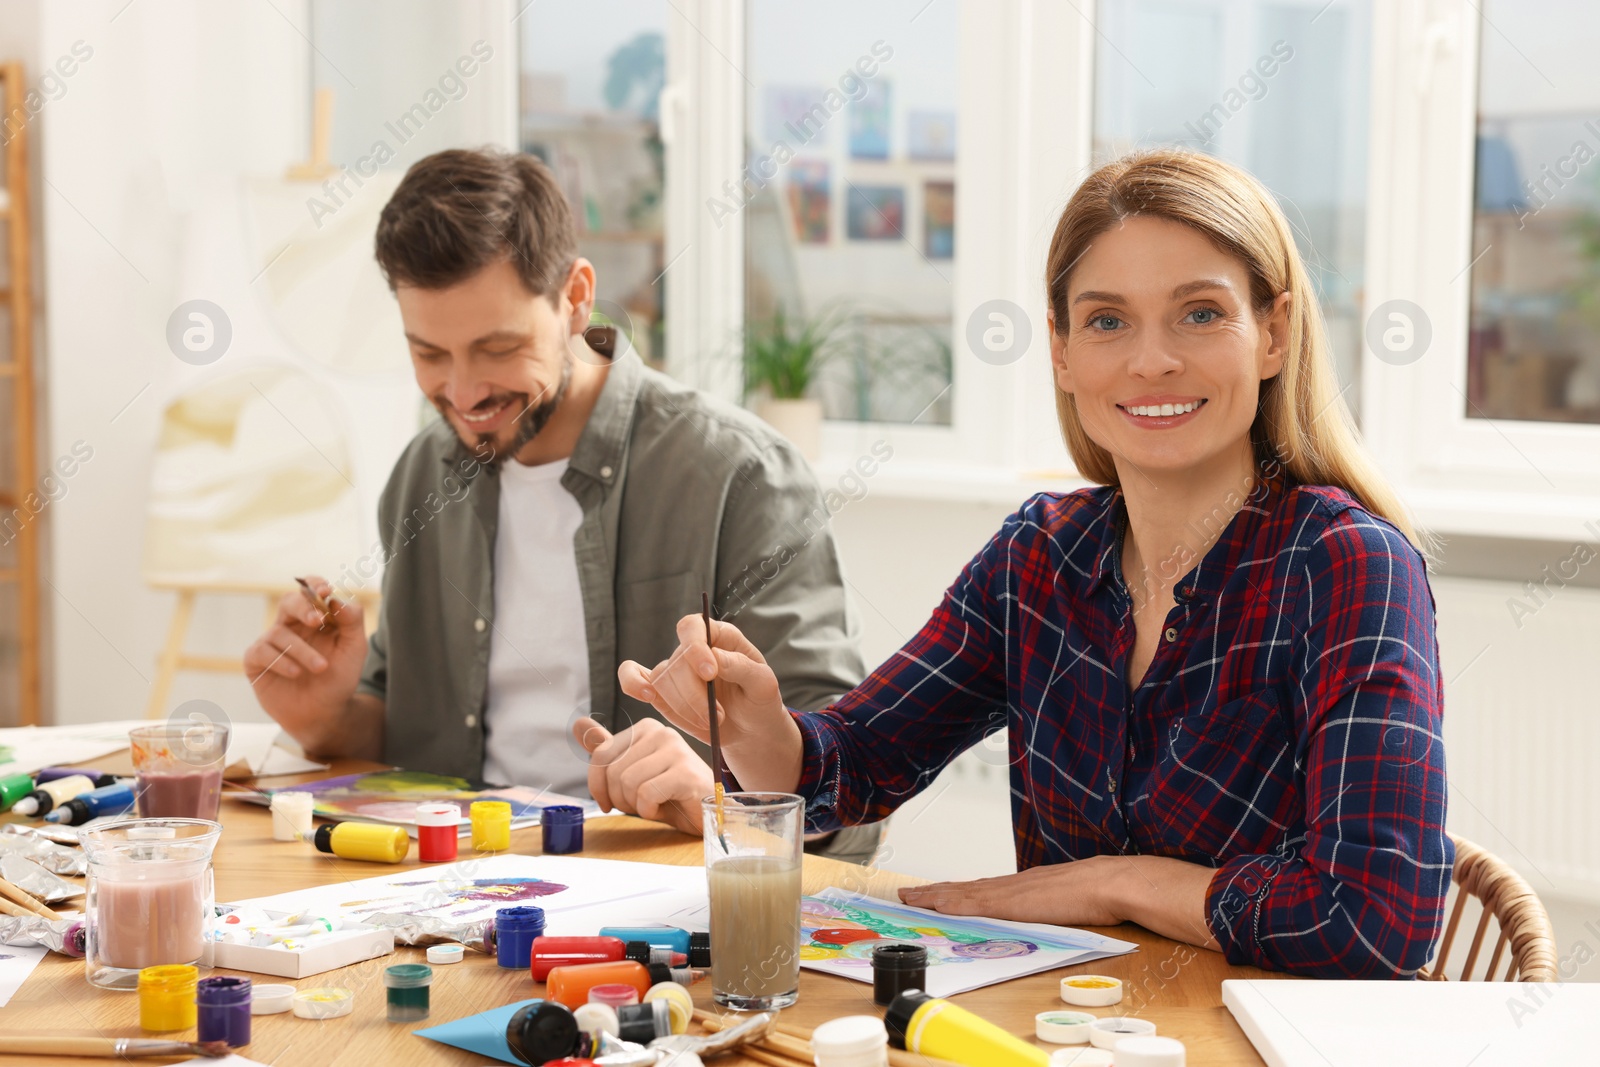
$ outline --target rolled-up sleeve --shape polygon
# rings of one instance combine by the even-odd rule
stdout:
[[[1304,772],[1305,833],[1272,853],[1236,856],[1221,865],[1211,881],[1206,903],[1210,928],[1230,962],[1323,977],[1350,978],[1411,977],[1428,962],[1440,931],[1454,848],[1445,832],[1446,776],[1441,730],[1442,688],[1439,676],[1434,604],[1421,557],[1396,529],[1361,512],[1347,511],[1308,549],[1296,622],[1301,630],[1295,700],[1299,760]]]
[[[1005,551],[1015,522],[1010,522],[964,569],[921,630],[864,681],[832,705],[816,713],[793,712],[804,742],[803,772],[797,791],[807,799],[807,828],[814,832],[883,819],[923,789],[961,752],[1007,724],[1004,626],[991,583],[1005,572]]]

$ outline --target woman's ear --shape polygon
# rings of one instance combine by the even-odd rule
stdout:
[[[1058,388],[1067,393],[1074,392],[1071,373],[1068,365],[1065,334],[1058,334],[1056,328],[1056,320],[1053,309],[1048,309],[1047,314],[1047,323],[1049,328],[1050,354],[1053,376]]]
[[[1292,309],[1292,293],[1285,291],[1277,295],[1263,324],[1267,346],[1261,361],[1260,379],[1264,381],[1274,377],[1282,371],[1288,353],[1289,335],[1289,316]]]

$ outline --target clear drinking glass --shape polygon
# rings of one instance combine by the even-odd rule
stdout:
[[[222,779],[230,731],[228,725],[205,721],[161,723],[130,729],[130,746],[136,777],[137,813],[144,818],[217,820],[219,814]]]
[[[201,958],[207,921],[213,910],[214,889],[211,857],[222,828],[216,821],[193,819],[125,819],[82,830],[80,839],[88,860],[86,970],[89,983],[108,989],[136,990],[140,968],[171,964],[197,964]]]
[[[783,793],[736,792],[726,794],[720,836],[714,798],[706,798],[703,803],[704,846],[710,898],[713,1000],[734,1010],[764,1011],[787,1007],[797,1002],[801,919],[802,797]]]

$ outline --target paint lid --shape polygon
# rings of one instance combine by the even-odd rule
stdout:
[[[1089,974],[1067,976],[1060,980],[1060,997],[1063,1002],[1077,1007],[1105,1007],[1119,1003],[1123,995],[1123,984],[1121,980],[1110,976]]]
[[[534,906],[515,906],[497,909],[494,920],[497,933],[504,932],[523,934],[531,932],[537,935],[542,934],[545,924],[545,913],[542,908]]]
[[[441,803],[427,802],[417,804],[414,816],[417,826],[442,827],[459,827],[461,816],[460,806],[454,803]]]
[[[464,947],[459,944],[442,944],[431,946],[427,949],[426,958],[430,964],[447,965],[461,962],[464,957]]]
[[[338,987],[315,987],[298,991],[293,997],[293,1013],[296,1017],[308,1019],[329,1019],[350,1015],[353,1009],[353,994],[349,989]]]
[[[396,964],[385,969],[383,980],[387,989],[405,989],[426,987],[432,984],[432,968],[425,964]]]
[[[595,1034],[602,1032],[615,1036],[620,1034],[619,1023],[616,1010],[608,1004],[591,1001],[575,1009],[573,1014],[581,1030],[586,1033]]]
[[[1090,1028],[1097,1017],[1085,1012],[1052,1010],[1036,1014],[1036,1035],[1040,1040],[1055,1044],[1087,1044],[1090,1040]]]
[[[696,931],[689,934],[688,965],[692,968],[706,968],[711,966],[711,939],[709,931]]]
[[[906,1048],[905,1040],[912,1016],[924,1004],[937,999],[920,990],[913,989],[901,992],[891,1002],[886,1010],[884,1022],[888,1033],[891,1046],[898,1049]]]
[[[1113,1016],[1098,1018],[1090,1027],[1090,1042],[1097,1048],[1115,1050],[1120,1047],[1120,1042],[1130,1037],[1156,1035],[1156,1024],[1142,1018]]]
[[[584,820],[584,812],[581,807],[573,805],[553,805],[542,809],[540,815],[542,825],[560,826],[581,825]]]
[[[294,986],[286,984],[262,984],[253,986],[251,997],[251,1015],[277,1014],[291,1010],[296,990]]]
[[[669,1005],[671,1020],[671,1029],[674,1034],[686,1034],[693,1016],[694,1005],[692,996],[687,988],[678,982],[664,982],[650,986],[643,998],[644,1003],[664,999]]]
[[[524,1063],[541,1064],[571,1056],[578,1048],[581,1032],[573,1012],[557,1001],[539,1000],[518,1009],[506,1025],[505,1041],[511,1052]]]
[[[1049,1067],[1113,1067],[1116,1059],[1112,1052],[1085,1045],[1080,1047],[1058,1049],[1051,1054]]]
[[[587,997],[590,1003],[606,1004],[614,1009],[638,1003],[638,991],[634,986],[624,983],[606,983],[592,986]]]
[[[470,806],[470,818],[474,820],[505,821],[509,822],[512,815],[512,810],[509,802],[499,801],[474,801]]]
[[[663,999],[650,1002],[625,1006],[617,1010],[619,1025],[619,1037],[624,1041],[630,1041],[646,1045],[658,1038],[672,1034],[672,1016],[670,1004]]]
[[[874,970],[901,971],[926,970],[929,955],[925,946],[902,942],[888,942],[872,947],[871,962]]]
[[[1117,1043],[1114,1054],[1117,1067],[1185,1067],[1186,1059],[1185,1046],[1179,1041],[1170,1037],[1154,1036],[1137,1036],[1123,1039]]]
[[[856,1015],[836,1018],[821,1024],[813,1030],[811,1041],[814,1054],[819,1060],[825,1055],[838,1056],[861,1055],[882,1049],[888,1044],[888,1035],[883,1021],[874,1016]]]
[[[248,978],[225,976],[216,976],[198,980],[196,987],[196,1004],[203,1006],[225,1007],[251,1003],[252,998],[252,981]]]

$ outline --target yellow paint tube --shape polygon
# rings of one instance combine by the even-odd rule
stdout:
[[[1048,1067],[1050,1060],[1047,1052],[949,1001],[933,997],[919,990],[907,990],[897,996],[887,1009],[885,1021],[892,1045],[927,1056],[973,1067]]]

